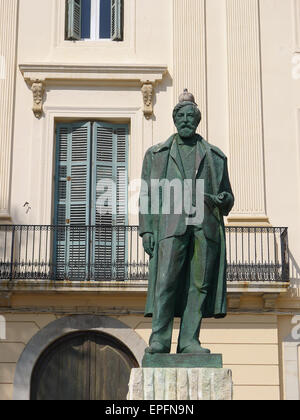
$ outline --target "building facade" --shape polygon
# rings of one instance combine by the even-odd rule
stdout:
[[[165,140],[174,132],[172,110],[184,88],[193,92],[203,116],[199,131],[208,141],[222,149],[227,155],[236,204],[226,221],[228,256],[228,316],[223,320],[207,320],[201,333],[201,343],[215,352],[223,354],[225,367],[233,369],[234,399],[300,399],[300,353],[300,218],[300,0],[152,0],[151,5],[145,0],[44,0],[42,5],[36,0],[0,0],[0,328],[0,399],[36,399],[55,398],[54,389],[66,400],[77,394],[77,399],[125,399],[130,368],[139,366],[151,332],[151,320],[143,318],[147,289],[148,264],[137,230],[136,199],[144,154],[149,147]],[[99,193],[108,192],[108,210],[103,216],[99,209]],[[177,319],[174,332],[174,352],[179,323]],[[104,183],[113,180],[115,187]]]

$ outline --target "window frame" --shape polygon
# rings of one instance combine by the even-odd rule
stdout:
[[[112,41],[112,38],[100,38],[100,23],[101,5],[100,7],[101,0],[91,0],[91,7],[90,28],[90,38],[81,38],[81,41],[87,42],[100,41],[108,42]]]
[[[100,4],[101,0],[91,0],[91,6],[90,27],[90,38],[82,38],[82,40],[87,41],[95,41],[102,40],[100,37]]]
[[[127,232],[124,231],[123,243],[114,226],[128,226],[129,220],[129,199],[128,195],[129,169],[129,123],[105,122],[93,119],[88,121],[58,122],[56,126],[55,164],[54,171],[54,199],[53,203],[54,209],[54,214],[53,226],[76,227],[80,233],[80,225],[84,232],[79,235],[79,240],[71,239],[71,230],[66,228],[65,237],[60,238],[61,229],[56,230],[53,239],[53,261],[55,261],[55,277],[63,266],[63,272],[68,278],[73,275],[73,254],[75,249],[85,252],[85,262],[92,268],[95,263],[96,254],[101,260],[101,256],[96,249],[101,245],[111,247],[111,260],[110,275],[118,275],[118,268],[117,264],[121,254],[124,253],[124,267],[126,267],[128,251]],[[112,166],[112,180],[118,185],[118,170],[124,167],[125,177],[123,186],[125,190],[123,207],[124,213],[117,214],[118,187],[113,193],[112,199],[115,214],[111,214],[111,238],[107,237],[105,245],[90,235],[94,235],[88,228],[90,226],[97,226],[96,214],[97,210],[97,172],[99,167]],[[84,216],[85,224],[72,223],[72,209],[81,204],[77,201],[78,195],[72,199],[72,174],[72,168],[85,163],[72,157],[73,147],[73,141],[76,129],[86,129],[85,140],[87,145],[86,164],[86,178],[85,183],[86,207]],[[111,129],[112,141],[112,149],[111,162],[100,161],[97,154],[98,146],[98,128]],[[122,156],[124,160],[118,160],[119,135],[124,137],[123,147],[126,149]],[[66,223],[59,224],[59,205],[65,208]],[[60,195],[60,182],[66,182],[65,189],[65,198]],[[61,160],[62,135],[64,135],[64,155],[67,160]],[[77,268],[77,276],[81,275],[84,277],[88,275],[88,271],[82,272]],[[66,168],[66,178],[61,174],[60,170],[62,166]],[[123,217],[123,221],[118,224],[118,217]],[[125,130],[122,135],[119,130]],[[82,132],[79,138],[82,142]],[[80,253],[80,259],[84,255]],[[62,260],[62,265],[58,262]]]
[[[89,22],[90,24],[90,38],[84,38],[81,36],[82,32],[82,7],[83,5],[81,0],[78,1],[80,13],[80,29],[74,28],[74,22],[77,22],[78,27],[78,21],[72,14],[74,12],[76,0],[66,0],[65,33],[65,41],[73,41],[86,43],[87,42],[115,42],[124,41],[124,4],[123,0],[111,0],[110,30],[110,37],[106,38],[100,38],[101,24],[100,22],[101,18],[101,0],[91,0],[91,14]]]

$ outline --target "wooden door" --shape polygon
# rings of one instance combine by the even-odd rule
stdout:
[[[31,385],[31,400],[126,400],[131,369],[139,366],[129,350],[121,343],[107,335],[90,332],[85,332],[67,336],[57,341],[44,352],[37,363],[32,376]]]

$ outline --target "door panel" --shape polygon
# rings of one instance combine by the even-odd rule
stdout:
[[[126,399],[127,393],[125,394],[124,390],[127,390],[129,381],[128,374],[131,371],[132,367],[130,360],[125,357],[117,350],[107,345],[98,345],[93,341],[91,349],[92,366],[100,366],[105,367],[101,370],[95,369],[91,371],[91,381],[90,396],[91,400],[122,400]],[[114,372],[117,376],[113,377]],[[116,386],[116,380],[118,385]]]
[[[31,384],[31,400],[126,400],[131,369],[139,366],[129,350],[121,343],[106,335],[94,333],[80,333],[66,336],[55,343],[46,350],[40,358],[33,372]]]

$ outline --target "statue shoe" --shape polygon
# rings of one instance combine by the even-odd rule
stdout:
[[[194,343],[196,344],[191,344],[191,345],[181,350],[177,350],[177,353],[184,354],[210,354],[211,352],[210,350],[202,347],[200,346],[202,345]]]
[[[169,353],[170,351],[168,348],[158,342],[153,342],[145,351],[145,353],[150,354],[162,354]]]

